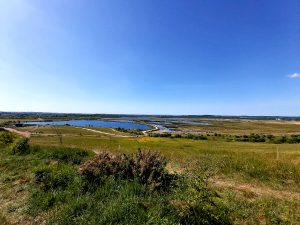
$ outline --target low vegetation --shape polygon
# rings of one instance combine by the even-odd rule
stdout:
[[[286,135],[299,134],[300,126],[299,120],[291,119],[293,121],[288,121],[288,119],[277,121],[273,118],[273,120],[264,120],[256,118],[247,120],[248,119],[243,119],[231,118],[230,120],[223,119],[215,120],[217,119],[192,120],[199,122],[208,122],[209,125],[190,124],[180,123],[176,123],[171,125],[177,130],[185,132],[207,132],[212,134],[215,133],[219,133],[233,135],[249,135],[253,133],[256,134],[262,134],[279,136]]]
[[[16,142],[12,144],[11,149],[11,153],[14,154],[28,154],[30,150],[29,145],[29,139],[27,138],[23,138],[16,141]]]
[[[172,175],[167,172],[165,158],[156,152],[138,150],[134,155],[115,155],[111,153],[104,152],[93,157],[82,150],[82,154],[78,154],[79,150],[72,151],[64,148],[55,148],[45,149],[37,147],[31,147],[29,154],[23,155],[11,155],[8,148],[1,148],[1,170],[5,169],[10,171],[14,168],[13,172],[22,176],[32,174],[32,178],[25,181],[26,185],[21,192],[28,193],[26,200],[16,208],[25,203],[22,214],[22,221],[41,223],[45,220],[47,224],[114,224],[122,223],[129,224],[144,224],[150,222],[154,224],[189,224],[193,223],[204,224],[230,224],[229,218],[226,214],[226,207],[218,199],[218,195],[203,182],[203,177],[199,180],[195,177],[184,175]],[[64,156],[63,151],[66,151],[71,158],[81,157],[82,163],[63,160]],[[9,221],[10,217],[3,214],[1,220]],[[2,209],[6,213],[14,213],[9,210]],[[4,189],[6,193],[12,190]]]
[[[4,145],[7,145],[13,143],[15,136],[15,135],[9,132],[6,132],[4,129],[1,133],[0,131],[0,143]]]
[[[208,140],[208,139],[207,135],[202,135],[186,134],[173,134],[165,132],[166,133],[150,133],[149,136],[152,137],[162,137],[177,138],[181,138],[197,140]]]
[[[58,136],[34,136],[29,140],[18,137],[11,133],[0,131],[0,224],[296,224],[300,223],[299,211],[300,207],[300,185],[299,144],[288,144],[290,138],[299,139],[298,135],[286,135],[286,141],[279,145],[274,141],[285,136],[257,135],[222,135],[217,133],[206,135],[181,135],[167,134],[163,137],[115,138],[106,136],[76,135],[64,136],[61,143]],[[77,128],[68,128],[69,133],[73,132]],[[257,141],[264,137],[266,141]]]
[[[147,187],[150,191],[159,190],[169,190],[172,180],[175,176],[168,173],[166,169],[167,162],[166,159],[157,152],[149,151],[144,151],[138,150],[136,153],[129,156],[124,154],[118,154],[114,155],[107,152],[103,152],[99,153],[96,157],[88,161],[81,166],[80,169],[81,174],[85,176],[92,184],[100,183],[104,180],[109,176],[111,176],[117,179],[119,178],[137,182]]]
[[[120,132],[128,133],[136,135],[143,135],[143,134],[142,130],[136,129],[131,129],[119,128],[114,129]]]
[[[227,141],[244,142],[254,142],[252,143],[260,142],[278,144],[288,143],[291,144],[296,144],[300,143],[300,135],[281,136],[267,135],[254,134],[246,135],[228,135],[213,133],[215,134],[202,134],[198,135],[194,134],[184,134],[174,133],[176,134],[168,133],[150,133],[149,136],[152,137],[158,137],[179,138],[183,138],[187,139],[200,140],[217,139],[222,139]]]

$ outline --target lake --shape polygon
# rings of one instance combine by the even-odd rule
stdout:
[[[30,122],[25,122],[22,124],[37,125],[68,125],[66,124],[73,126],[92,126],[96,127],[115,128],[133,129],[146,130],[151,129],[151,127],[150,126],[129,121],[113,121],[95,120],[71,120],[67,121],[54,121],[44,122],[40,121]]]

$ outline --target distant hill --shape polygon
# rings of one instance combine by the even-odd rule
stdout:
[[[284,120],[288,121],[295,120],[299,121],[300,117],[280,116],[244,116],[246,115],[241,116],[209,115],[149,115],[127,114],[95,114],[73,113],[60,113],[38,112],[0,112],[0,119],[35,119],[39,118],[48,119],[90,119],[113,118],[125,118],[123,117],[131,118],[147,118],[151,117],[160,118],[182,118],[197,119],[201,118],[206,119],[237,119],[258,120]]]

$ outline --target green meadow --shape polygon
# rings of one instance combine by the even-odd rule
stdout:
[[[11,154],[12,144],[1,146],[0,171],[1,209],[0,218],[1,224],[125,224],[296,224],[300,223],[300,144],[285,144],[238,142],[229,142],[219,137],[210,137],[206,140],[195,140],[182,138],[158,137],[133,137],[127,138],[97,133],[78,128],[66,126],[46,127],[30,127],[18,128],[19,131],[26,131],[32,134],[29,140],[30,152],[26,154]],[[138,149],[153,152],[157,151],[167,159],[165,170],[168,174],[176,174],[179,178],[167,192],[155,191],[149,191],[147,187],[137,182],[109,176],[105,181],[95,187],[85,181],[79,173],[82,164],[104,151],[114,154],[126,154],[130,156],[136,153]],[[48,174],[47,180],[51,181],[47,190],[36,181],[38,173]],[[92,128],[106,133],[117,134],[127,134],[107,128]],[[14,143],[21,138],[16,136]]]
[[[194,124],[178,123],[180,122],[175,123],[174,127],[178,129],[178,130],[210,133],[236,134],[252,134],[250,133],[261,134],[283,135],[292,134],[300,134],[300,121],[291,121],[259,120],[228,120],[202,119],[200,120],[193,120],[196,122],[208,122],[210,125],[199,126],[201,125]]]

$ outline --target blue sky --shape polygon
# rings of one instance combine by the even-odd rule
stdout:
[[[49,1],[35,0],[0,0],[0,111],[36,111],[61,112],[106,113],[159,114],[275,115],[300,116],[300,1],[254,0],[192,0],[188,1],[142,0],[53,0]]]

